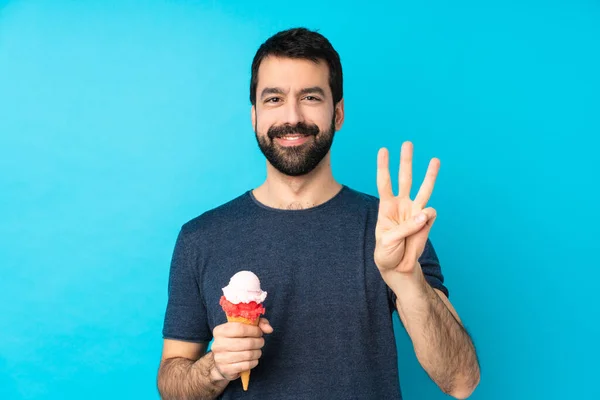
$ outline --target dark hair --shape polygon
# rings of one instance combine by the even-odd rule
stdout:
[[[329,84],[333,97],[334,105],[338,103],[343,97],[343,83],[342,68],[339,55],[328,40],[324,36],[319,33],[300,27],[281,31],[267,39],[259,48],[253,60],[251,69],[250,100],[252,105],[256,105],[256,94],[258,79],[258,70],[262,60],[268,56],[282,57],[311,60],[316,63],[323,59],[328,64],[329,70]]]

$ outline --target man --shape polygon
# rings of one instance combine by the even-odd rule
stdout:
[[[171,265],[168,302],[163,333],[164,346],[157,384],[163,399],[254,399],[401,399],[391,312],[397,310],[423,368],[444,392],[456,398],[467,398],[479,383],[479,366],[474,346],[449,300],[437,257],[428,235],[437,214],[428,205],[440,162],[433,158],[415,200],[409,198],[412,181],[412,143],[402,145],[398,195],[393,195],[386,148],[379,151],[377,163],[377,181],[379,199],[354,190],[335,181],[330,164],[330,149],[335,133],[342,127],[344,116],[341,63],[338,55],[326,38],[302,27],[277,33],[260,47],[252,63],[250,93],[252,122],[259,146],[267,160],[267,178],[262,185],[184,224],[178,236]],[[267,311],[257,327],[228,322],[218,302],[230,277],[240,270],[254,271],[268,295],[264,305]],[[243,393],[239,378],[241,371],[252,369],[249,390]],[[210,353],[206,345],[214,338]]]

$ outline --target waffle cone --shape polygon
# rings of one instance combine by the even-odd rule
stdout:
[[[259,321],[259,317],[254,320],[242,317],[233,316],[227,315],[227,318],[228,322],[237,322],[244,323],[244,324],[257,326]]]
[[[233,316],[227,315],[228,322],[237,322],[249,325],[253,325],[257,326],[260,318],[258,317],[254,320],[242,317]],[[243,391],[247,391],[249,384],[250,374],[250,370],[242,371],[240,377],[242,381]]]

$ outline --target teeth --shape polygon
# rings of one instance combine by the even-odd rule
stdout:
[[[300,139],[304,136],[302,135],[289,135],[281,137],[281,139],[287,140],[291,141]]]

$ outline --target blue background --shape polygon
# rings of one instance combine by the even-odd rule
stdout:
[[[425,1],[346,2],[178,1],[0,1],[0,399],[156,399],[155,378],[162,344],[161,331],[170,256],[181,223],[258,185],[264,179],[264,159],[257,146],[250,121],[248,93],[251,60],[260,43],[279,30],[300,25],[320,30],[340,52],[344,68],[346,121],[333,146],[333,168],[338,181],[375,195],[376,150],[382,145],[391,149],[395,169],[402,140],[415,143],[415,178],[422,179],[429,157],[438,156],[443,163],[431,203],[439,212],[431,237],[441,259],[452,301],[475,340],[482,365],[482,380],[472,399],[598,399],[598,265],[597,155],[600,130],[600,5],[594,1],[563,0]],[[400,377],[406,399],[447,399],[420,368],[405,332],[398,330]]]

